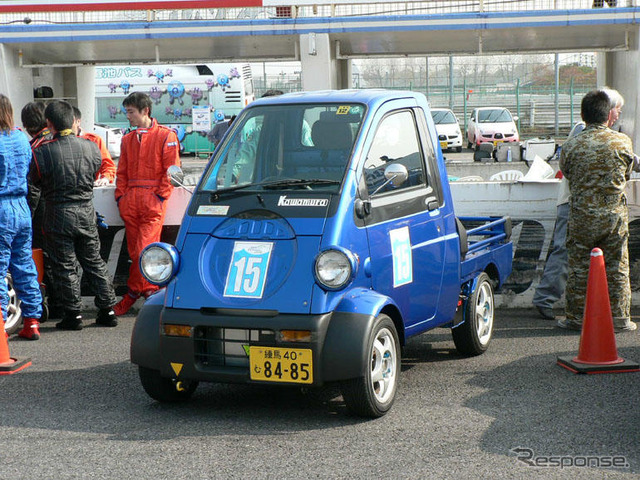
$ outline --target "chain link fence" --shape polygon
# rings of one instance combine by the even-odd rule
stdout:
[[[522,136],[556,136],[556,93],[554,87],[524,88],[505,88],[497,89],[495,85],[467,85],[466,87],[456,86],[453,90],[453,104],[452,109],[459,119],[462,128],[466,130],[466,124],[472,110],[479,107],[496,106],[508,108],[514,115],[519,117],[518,124]],[[585,93],[597,86],[582,85],[577,87],[561,86],[558,91],[558,135],[562,137],[566,136],[574,124],[580,120],[580,103]],[[257,98],[270,89],[280,90],[285,93],[302,91],[302,82],[299,74],[280,75],[254,76],[254,88]],[[424,85],[407,84],[382,87],[389,89],[419,91],[426,95],[431,106],[450,108],[451,90],[447,87],[431,87],[428,91]]]

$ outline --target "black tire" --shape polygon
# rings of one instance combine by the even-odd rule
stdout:
[[[49,318],[49,311],[48,304],[45,300],[42,304],[42,314],[40,320],[39,318],[39,323],[43,323],[47,321]]]
[[[341,388],[344,400],[349,411],[358,416],[374,418],[381,417],[389,411],[395,399],[401,366],[399,339],[394,323],[387,315],[381,314],[376,319],[367,342],[367,362],[363,376],[343,382]]]
[[[4,319],[4,326],[5,330],[8,334],[12,334],[18,331],[23,323],[23,317],[21,307],[21,302],[13,286],[12,276],[9,273],[5,279],[7,284],[9,300],[7,308],[7,318]]]
[[[462,151],[462,146],[458,146],[460,147],[456,147],[456,149],[455,149],[457,153],[463,152]]]
[[[479,355],[485,352],[487,349],[492,337],[495,311],[494,304],[494,298],[492,282],[487,274],[483,272],[479,275],[476,289],[466,303],[464,314],[464,322],[458,326],[452,329],[452,334],[455,345],[459,353],[471,356]]]
[[[182,392],[176,388],[176,383],[174,380],[167,378],[161,376],[159,371],[143,367],[139,367],[139,376],[143,387],[146,393],[153,399],[163,403],[177,403],[187,401],[192,395],[198,386],[198,382],[184,382]]]
[[[46,294],[46,289],[45,287],[41,285],[40,287],[42,298],[42,313],[39,322],[42,323],[46,322],[49,318],[49,313],[48,300]]]

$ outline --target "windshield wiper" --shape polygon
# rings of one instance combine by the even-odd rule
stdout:
[[[336,180],[324,179],[284,179],[276,181],[270,182],[262,185],[264,189],[276,188],[290,186],[297,186],[320,185],[338,185],[342,182]]]
[[[266,189],[271,188],[277,188],[285,186],[297,186],[330,184],[337,185],[341,183],[340,181],[325,179],[281,179],[275,180],[249,183],[231,186],[223,188],[210,192],[211,195],[216,195],[233,192],[239,190],[251,187],[262,187]]]
[[[243,184],[226,187],[218,189],[215,190],[210,192],[213,196],[214,195],[231,192],[243,189],[254,186],[259,185],[259,183],[245,183],[247,184]]]
[[[274,184],[279,184],[283,180],[269,180],[271,181],[254,182],[242,184],[221,188],[210,193],[214,194],[218,194],[236,191],[239,190],[251,187],[262,186],[268,186]]]

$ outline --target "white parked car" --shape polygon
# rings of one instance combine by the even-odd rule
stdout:
[[[458,119],[451,109],[443,108],[432,108],[431,112],[437,131],[440,144],[443,151],[449,149],[454,149],[458,152],[461,152],[463,143],[461,130]]]
[[[468,148],[472,147],[477,150],[480,144],[485,143],[492,143],[495,149],[499,143],[508,142],[518,143],[520,139],[516,124],[518,117],[514,117],[508,109],[500,107],[481,107],[473,110],[471,114],[467,128],[467,134]]]
[[[94,124],[94,133],[100,136],[106,144],[109,152],[113,159],[116,159],[120,157],[121,147],[121,142],[123,134],[122,129],[102,124]]]

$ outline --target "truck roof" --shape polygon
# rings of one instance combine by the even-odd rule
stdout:
[[[350,90],[326,90],[318,91],[289,93],[281,95],[257,99],[249,106],[265,105],[270,103],[285,104],[314,103],[361,103],[371,107],[389,100],[394,100],[402,98],[411,98],[415,99],[419,102],[426,102],[426,97],[420,92],[405,91],[401,90],[371,89],[359,90],[354,89]]]

